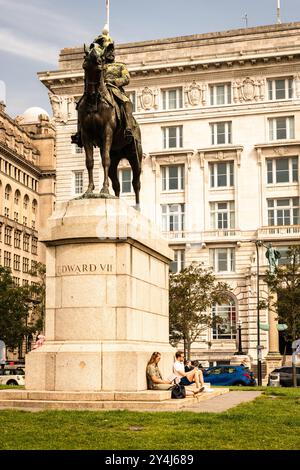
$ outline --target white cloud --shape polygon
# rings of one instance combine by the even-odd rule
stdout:
[[[34,41],[24,38],[12,31],[7,29],[0,29],[0,50],[17,55],[21,56],[21,57],[30,59],[51,64],[57,64],[58,51],[56,47],[46,43],[37,43]]]
[[[31,37],[35,35],[39,38],[42,37],[47,37],[52,38],[53,42],[57,42],[60,37],[62,41],[71,40],[76,36],[77,37],[85,36],[90,33],[81,27],[81,25],[71,19],[67,16],[61,15],[50,9],[40,6],[40,2],[36,3],[32,0],[22,1],[24,0],[0,0],[0,4],[2,16],[12,30],[27,32]],[[23,21],[25,17],[28,21]]]

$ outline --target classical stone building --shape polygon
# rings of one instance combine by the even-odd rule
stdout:
[[[39,231],[46,223],[53,210],[55,202],[55,128],[46,112],[40,108],[30,108],[23,115],[13,119],[6,114],[4,104],[0,103],[0,265],[11,268],[15,283],[21,285],[37,282],[37,278],[30,273],[37,262],[45,263],[45,249],[39,241]]]
[[[237,322],[242,321],[242,346],[255,364],[257,356],[257,271],[256,242],[262,240],[266,246],[270,242],[283,254],[280,261],[284,263],[287,246],[299,241],[300,227],[299,218],[300,86],[300,23],[285,24],[117,45],[117,60],[128,64],[132,80],[127,89],[133,101],[136,117],[141,126],[144,155],[142,179],[142,212],[159,225],[175,251],[175,260],[171,269],[176,270],[193,261],[202,262],[207,266],[212,266],[217,277],[227,282],[232,287],[226,304],[214,307],[213,312],[224,317],[224,324],[204,333],[194,345],[193,356],[210,362],[229,360],[237,347]],[[61,50],[58,70],[39,74],[40,79],[49,90],[57,129],[57,197],[59,201],[68,200],[85,191],[87,184],[84,156],[81,150],[71,145],[70,136],[76,129],[76,102],[83,92],[83,47]],[[278,355],[278,333],[273,311],[261,310],[261,323],[270,325],[269,331],[260,330],[263,360],[269,359],[271,368]],[[125,159],[119,167],[122,195],[130,204],[134,204],[134,197],[130,183],[131,173]],[[258,248],[259,258],[260,298],[267,298],[268,293],[262,277],[267,267],[266,248],[262,246]],[[95,177],[98,192],[101,173],[99,153],[95,151]]]

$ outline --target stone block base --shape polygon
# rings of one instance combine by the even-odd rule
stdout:
[[[0,409],[15,409],[32,411],[51,410],[89,410],[93,411],[112,410],[155,411],[174,411],[187,409],[191,412],[191,407],[199,405],[200,407],[202,402],[229,393],[229,388],[217,388],[209,393],[204,392],[195,397],[188,397],[184,399],[171,399],[171,392],[167,391],[121,392],[98,393],[76,392],[53,392],[14,390],[0,390]]]
[[[266,356],[265,360],[266,364],[266,375],[268,378],[269,373],[273,371],[274,369],[282,366],[282,359],[283,359],[281,355],[277,353],[270,353]]]
[[[147,390],[146,375],[146,366],[151,354],[155,351],[161,352],[162,356],[159,366],[164,378],[168,377],[172,372],[172,367],[174,360],[174,349],[169,345],[137,343],[109,342],[90,343],[84,342],[77,343],[65,342],[49,342],[26,356],[26,371],[31,371],[25,377],[26,390],[53,391],[79,391],[83,392],[112,391],[128,392]]]

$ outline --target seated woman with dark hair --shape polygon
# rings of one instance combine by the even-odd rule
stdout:
[[[163,380],[161,373],[159,369],[158,364],[161,358],[161,353],[157,352],[154,352],[151,357],[147,365],[146,372],[148,389],[157,390],[169,390],[172,386],[172,381],[168,380]]]

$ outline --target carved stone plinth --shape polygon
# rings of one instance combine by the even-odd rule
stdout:
[[[67,391],[141,391],[146,389],[145,369],[152,352],[159,351],[163,354],[160,367],[165,378],[172,372],[173,348],[169,345],[168,290],[169,263],[173,256],[173,252],[152,223],[138,212],[120,199],[82,199],[60,204],[49,222],[48,229],[41,237],[47,247],[46,341],[43,346],[26,356],[26,390]]]

